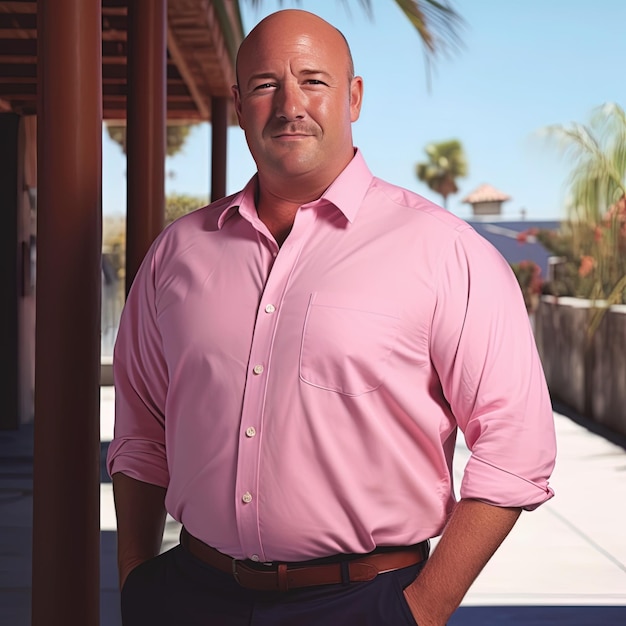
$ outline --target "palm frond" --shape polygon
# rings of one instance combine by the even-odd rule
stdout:
[[[575,213],[583,211],[582,215],[575,215],[597,222],[608,209],[613,204],[626,193],[626,115],[619,105],[609,103],[597,108],[588,126],[574,122],[568,126],[554,125],[546,127],[544,131],[547,138],[555,142],[565,156],[572,159],[572,169],[570,175],[571,205],[569,209]]]
[[[394,0],[398,6],[413,25],[422,41],[424,49],[428,83],[429,89],[431,73],[440,56],[449,57],[459,52],[463,47],[462,31],[466,25],[464,19],[454,8],[450,0]],[[371,20],[374,16],[372,4],[372,0],[358,0],[361,7]],[[253,8],[257,8],[263,4],[263,0],[247,0]],[[287,4],[287,0],[277,0],[281,7]],[[349,9],[349,0],[339,0]],[[300,5],[302,0],[291,0],[295,5]]]
[[[555,125],[544,128],[544,135],[556,144],[570,160],[568,219],[565,226],[565,233],[568,244],[567,256],[575,268],[572,276],[580,278],[573,285],[574,295],[599,300],[607,300],[609,304],[626,300],[626,177],[626,112],[616,103],[607,103],[595,109],[588,125],[572,124],[565,126]],[[596,313],[592,321],[589,332],[594,332],[601,318],[601,313]],[[580,272],[582,259],[591,260],[591,271]]]

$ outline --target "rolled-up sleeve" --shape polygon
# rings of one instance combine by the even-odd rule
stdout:
[[[554,495],[548,483],[555,464],[556,448],[553,412],[545,378],[519,285],[509,265],[495,248],[470,228],[458,232],[442,255],[437,287],[437,303],[433,319],[431,354],[440,379],[443,391],[471,453],[460,489],[460,497],[476,499],[499,506],[516,507],[532,510]]]
[[[121,318],[114,351],[113,368],[115,391],[115,418],[114,437],[107,452],[107,468],[110,475],[120,472],[138,480],[165,487],[170,483],[165,446],[165,403],[168,377],[157,319],[154,283],[155,265],[155,248],[154,244],[143,262],[133,282]]]

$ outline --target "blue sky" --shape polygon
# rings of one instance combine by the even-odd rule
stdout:
[[[594,109],[609,101],[626,107],[626,84],[623,73],[626,45],[623,29],[626,22],[626,3],[622,0],[524,0],[458,0],[454,5],[466,22],[463,32],[464,48],[451,58],[438,61],[429,91],[421,41],[413,28],[392,0],[372,0],[373,18],[369,19],[357,0],[334,1],[330,0],[265,0],[262,10],[252,9],[248,0],[241,0],[245,33],[264,16],[280,8],[302,8],[316,13],[343,31],[351,46],[357,73],[364,77],[365,94],[362,115],[353,128],[355,144],[361,149],[374,174],[441,203],[441,199],[415,177],[415,163],[425,160],[424,147],[429,143],[455,138],[462,142],[469,162],[469,176],[458,180],[460,191],[449,199],[449,210],[462,217],[470,217],[470,207],[461,200],[482,183],[488,183],[513,197],[503,208],[505,218],[518,219],[523,208],[528,219],[557,219],[564,216],[567,176],[572,166],[555,147],[540,137],[541,129],[551,124],[587,123]],[[209,189],[210,125],[204,123],[195,127],[181,154],[167,160],[167,191],[207,197]],[[125,159],[120,149],[103,133],[103,214],[125,214]],[[256,171],[241,130],[235,126],[228,131],[228,194],[240,189]]]

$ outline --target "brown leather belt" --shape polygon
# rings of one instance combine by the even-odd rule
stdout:
[[[368,581],[380,574],[417,564],[427,559],[429,552],[429,542],[427,541],[408,547],[390,548],[382,548],[370,553],[346,558],[338,557],[332,563],[332,557],[296,563],[277,563],[269,564],[259,563],[249,560],[237,560],[216,550],[188,533],[183,526],[180,539],[183,548],[198,559],[215,568],[232,575],[241,586],[249,589],[263,591],[285,591],[292,589],[321,585]]]

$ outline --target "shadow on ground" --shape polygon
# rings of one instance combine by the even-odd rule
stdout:
[[[626,606],[503,606],[477,607],[473,606],[459,608],[452,619],[448,622],[449,626],[553,626],[557,625],[578,626],[622,626],[626,624]]]

